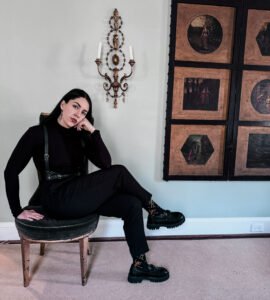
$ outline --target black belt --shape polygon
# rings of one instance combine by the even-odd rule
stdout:
[[[80,172],[74,173],[62,174],[52,171],[47,171],[49,172],[45,172],[45,180],[50,181],[50,180],[65,179],[70,177],[79,176],[82,174]]]

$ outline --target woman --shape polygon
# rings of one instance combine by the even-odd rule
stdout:
[[[147,210],[149,214],[147,224],[148,229],[156,229],[161,226],[174,227],[181,225],[185,220],[183,214],[176,212],[165,211],[156,204],[151,198],[151,194],[141,187],[125,167],[120,165],[111,165],[111,157],[98,131],[93,127],[92,106],[91,101],[87,93],[79,89],[73,89],[63,97],[52,112],[40,125],[29,128],[19,141],[12,154],[5,170],[6,191],[12,213],[15,218],[32,221],[42,219],[44,215],[33,210],[21,207],[19,197],[19,175],[32,157],[41,179],[38,190],[30,200],[30,204],[41,204],[45,213],[56,218],[73,218],[82,217],[95,212],[101,215],[123,218],[125,235],[133,260],[128,277],[128,281],[133,283],[140,282],[144,279],[160,282],[169,279],[169,272],[164,268],[148,264],[144,254],[149,250],[144,232],[142,211],[142,207]],[[85,157],[102,170],[84,175]]]

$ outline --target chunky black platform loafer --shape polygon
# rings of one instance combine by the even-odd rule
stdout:
[[[158,229],[163,226],[164,227],[169,228],[173,228],[179,226],[185,222],[185,217],[182,213],[178,212],[172,212],[168,210],[165,210],[161,213],[160,213],[152,215],[148,214],[147,227],[149,229]]]
[[[168,270],[163,267],[157,267],[144,261],[143,261],[139,264],[133,263],[130,268],[130,270],[128,276],[128,281],[131,283],[140,283],[144,280],[148,280],[152,282],[162,282],[168,280],[169,276],[169,274]]]

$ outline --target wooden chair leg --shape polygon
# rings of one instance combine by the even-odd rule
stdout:
[[[86,285],[87,279],[87,260],[88,242],[88,236],[79,240],[80,248],[80,255],[81,271],[82,286]]]
[[[92,255],[92,246],[90,245],[90,241],[88,238],[87,249],[87,253],[89,256]]]
[[[44,256],[45,252],[45,248],[46,244],[44,243],[40,243],[40,255],[43,256]]]
[[[22,261],[23,273],[24,287],[26,287],[29,285],[30,281],[30,269],[29,271],[30,265],[30,242],[23,238],[21,238],[21,247]]]

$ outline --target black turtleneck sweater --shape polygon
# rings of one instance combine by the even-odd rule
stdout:
[[[74,128],[67,129],[61,126],[56,121],[46,126],[48,130],[49,146],[49,170],[63,174],[79,172],[83,165],[83,161],[85,156],[94,164],[102,170],[111,166],[111,157],[102,139],[98,130],[96,130],[91,134],[84,131],[79,132]],[[22,208],[20,204],[19,191],[19,175],[26,166],[32,157],[36,167],[40,174],[44,174],[45,167],[44,162],[44,135],[42,126],[38,125],[29,128],[19,141],[14,150],[8,162],[4,173],[5,177],[7,197],[13,216],[16,217],[22,212]]]

